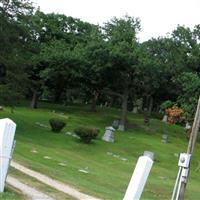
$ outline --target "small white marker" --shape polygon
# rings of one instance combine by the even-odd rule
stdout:
[[[52,158],[48,156],[45,156],[42,158],[47,159],[52,159]]]
[[[58,165],[63,166],[68,166],[64,163],[58,163]]]

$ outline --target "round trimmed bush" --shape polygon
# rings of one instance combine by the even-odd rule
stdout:
[[[50,119],[49,121],[52,131],[58,133],[65,127],[66,123],[60,119],[54,118]]]
[[[76,128],[74,131],[80,138],[82,142],[86,143],[90,143],[92,139],[95,139],[98,135],[100,131],[100,130],[96,128],[82,127],[78,127],[80,128]]]

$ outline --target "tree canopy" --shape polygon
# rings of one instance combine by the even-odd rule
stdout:
[[[144,42],[139,41],[137,35],[140,30],[140,19],[126,15],[120,18],[115,17],[101,26],[92,24],[72,17],[54,13],[46,14],[37,9],[33,8],[31,1],[27,0],[12,0],[8,1],[4,0],[0,3],[0,98],[1,104],[14,106],[20,98],[30,99],[32,108],[37,108],[37,103],[39,99],[45,99],[59,103],[67,102],[69,99],[81,102],[89,102],[91,105],[91,110],[96,111],[96,105],[108,105],[117,107],[121,107],[122,112],[119,118],[120,122],[120,130],[125,130],[128,121],[126,113],[134,108],[140,99],[140,111],[158,112],[162,103],[168,100],[173,102],[182,108],[185,112],[185,116],[187,120],[191,120],[199,94],[200,52],[200,25],[198,24],[192,29],[180,25],[170,34],[164,37],[153,38]]]

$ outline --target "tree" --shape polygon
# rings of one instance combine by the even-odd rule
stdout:
[[[76,81],[81,63],[80,57],[77,48],[71,49],[70,49],[66,43],[61,40],[57,41],[56,39],[56,41],[52,41],[50,42],[46,45],[42,46],[41,57],[42,61],[45,62],[47,67],[41,72],[41,76],[45,82],[45,84],[50,89],[48,90],[53,91],[54,97],[54,102],[59,102],[60,98],[64,91],[65,90],[70,87],[70,88],[79,85]]]
[[[21,1],[17,0],[9,0],[11,1],[2,0],[0,4],[0,22],[1,26],[0,31],[0,77],[1,99],[1,103],[9,105],[12,107],[16,104],[17,101],[16,98],[23,94],[24,88],[24,84],[23,84],[26,80],[26,75],[24,72],[24,68],[26,64],[26,60],[25,56],[26,48],[25,49],[27,36],[28,35],[27,28],[25,24],[29,19],[33,11],[32,3],[28,0]]]
[[[199,72],[200,65],[200,61],[199,57],[200,53],[199,34],[199,26],[195,26],[195,27],[193,31],[189,28],[182,26],[178,26],[177,29],[172,32],[172,38],[173,40],[179,48],[182,56],[182,63],[187,67],[188,71],[197,71]]]
[[[81,79],[80,78],[81,85],[85,93],[90,97],[92,102],[91,105],[91,111],[96,112],[96,106],[98,98],[102,92],[102,91],[105,86],[105,82],[103,74],[104,70],[108,65],[108,55],[109,55],[107,46],[106,42],[103,37],[100,27],[93,26],[93,28],[88,38],[87,44],[83,47],[82,52],[82,58]]]
[[[136,37],[137,33],[140,29],[140,24],[139,20],[128,16],[123,17],[125,18],[114,18],[109,22],[105,24],[104,28],[105,34],[105,38],[108,44],[109,54],[109,58],[110,66],[106,70],[106,77],[105,77],[108,82],[108,86],[107,91],[109,94],[118,96],[122,101],[122,111],[120,123],[120,129],[124,131],[125,127],[127,118],[127,110],[128,98],[132,89],[133,91],[136,87],[138,68],[138,59],[137,50],[139,45]]]
[[[178,95],[179,93],[178,99],[177,97],[177,102],[181,107],[184,111],[184,116],[185,114],[186,121],[191,122],[193,121],[193,117],[195,113],[196,107],[198,100],[200,92],[200,80],[199,76],[195,73],[189,72],[185,72],[180,75],[179,75],[177,79],[177,83],[179,90]]]
[[[54,102],[60,102],[62,96],[66,91],[69,87],[80,86],[78,82],[78,77],[81,73],[81,67],[83,60],[82,51],[83,47],[87,44],[88,38],[92,29],[92,25],[90,24],[74,18],[56,14],[49,14],[41,17],[43,22],[42,26],[42,30],[45,30],[45,33],[42,33],[40,38],[41,42],[41,49],[39,57],[39,62],[45,64],[45,69],[42,70],[40,74],[42,79],[52,95],[54,96]],[[41,15],[40,11],[38,14]]]
[[[32,91],[32,96],[31,107],[36,108],[37,100],[42,93],[45,85],[48,88],[53,97],[55,102],[59,102],[62,95],[66,88],[73,82],[71,76],[75,71],[79,65],[77,60],[79,55],[76,46],[83,42],[84,44],[87,39],[87,36],[90,31],[90,24],[86,23],[74,18],[52,13],[46,15],[38,10],[33,17],[31,21],[30,28],[30,34],[31,36],[29,41],[30,47],[29,53],[30,51],[31,62],[27,67],[27,71],[29,79],[29,90]],[[75,50],[77,53],[76,55]]]
[[[142,90],[147,97],[154,98],[156,101],[157,106],[159,109],[159,104],[164,101],[169,100],[176,101],[178,95],[178,88],[176,80],[179,75],[184,72],[193,70],[190,67],[187,62],[188,58],[188,51],[181,41],[173,36],[171,37],[162,37],[156,39],[152,39],[142,44],[142,49],[140,54],[140,62],[143,67],[143,71],[144,75],[142,79],[143,84],[143,88]]]
[[[173,41],[177,44],[182,53],[182,62],[184,63],[185,67],[185,71],[184,71],[177,76],[174,80],[174,81],[177,86],[177,95],[178,93],[177,103],[180,104],[183,109],[185,113],[186,122],[187,121],[192,121],[193,119],[194,114],[200,91],[199,89],[200,83],[199,75],[200,69],[200,58],[199,60],[200,52],[200,42],[199,44],[200,38],[200,28],[198,24],[197,26],[195,26],[193,31],[189,28],[182,26],[178,26],[177,29],[173,31],[172,36]]]

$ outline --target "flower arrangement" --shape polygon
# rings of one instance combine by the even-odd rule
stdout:
[[[168,117],[168,123],[173,124],[179,123],[183,121],[183,115],[184,113],[182,109],[176,106],[172,106],[171,108],[167,108],[165,111]]]

